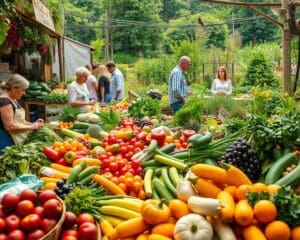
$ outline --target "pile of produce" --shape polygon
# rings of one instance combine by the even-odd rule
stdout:
[[[49,94],[51,91],[51,90],[47,84],[43,82],[31,81],[29,87],[26,91],[26,94],[23,96],[27,99],[34,100],[44,100],[45,96]]]

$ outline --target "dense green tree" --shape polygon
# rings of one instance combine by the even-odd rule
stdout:
[[[162,0],[163,6],[162,13],[161,11],[161,16],[162,20],[167,21],[171,20],[169,19],[174,19],[181,16],[180,12],[181,13],[184,10],[189,10],[190,6],[189,2],[188,1],[180,0]]]
[[[144,54],[142,55],[147,56],[159,49],[159,46],[162,39],[162,33],[161,22],[159,17],[162,7],[160,0],[113,0],[111,12],[111,18],[117,19],[119,24],[113,24],[118,25],[113,28],[112,34],[114,50],[118,52],[119,51],[130,53],[137,55]],[[132,23],[128,22],[130,21],[135,21]]]

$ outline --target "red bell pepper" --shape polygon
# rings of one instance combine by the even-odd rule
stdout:
[[[188,138],[190,137],[196,134],[197,133],[193,130],[183,130],[183,134],[186,140],[190,139]]]
[[[48,146],[46,146],[43,150],[43,152],[45,155],[46,156],[53,161],[58,161],[61,157],[61,155],[56,151],[52,148]]]
[[[62,158],[61,158],[57,161],[55,162],[58,164],[65,166],[71,166],[71,164],[68,164],[65,160],[63,156]]]
[[[157,131],[153,131],[151,134],[151,138],[157,140],[157,142],[159,146],[163,146],[165,142],[166,134],[164,130],[155,130]]]

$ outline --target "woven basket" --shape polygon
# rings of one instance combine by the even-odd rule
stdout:
[[[45,237],[40,238],[40,240],[58,240],[60,235],[61,229],[65,219],[66,207],[62,199],[57,196],[57,198],[62,205],[63,207],[63,211],[61,216],[55,227],[44,236]]]

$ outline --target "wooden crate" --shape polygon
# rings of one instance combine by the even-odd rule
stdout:
[[[64,107],[68,106],[68,104],[45,104],[45,113],[46,121],[52,121],[53,119],[53,117],[57,116],[61,111]]]

